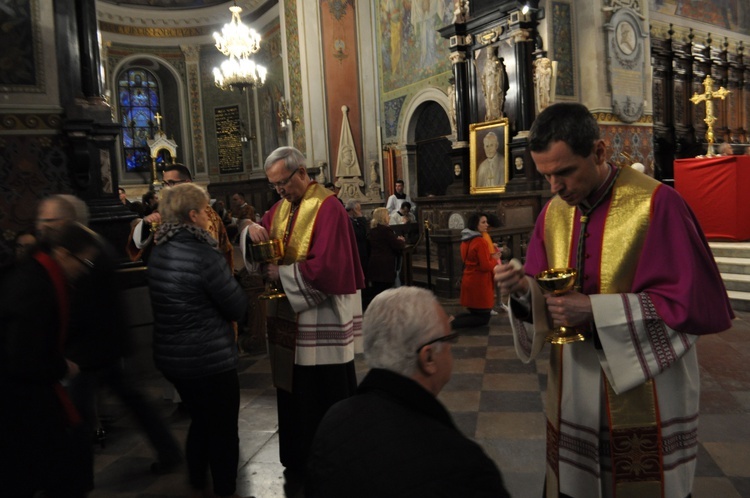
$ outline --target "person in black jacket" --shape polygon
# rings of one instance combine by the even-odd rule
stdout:
[[[361,203],[356,200],[352,199],[346,202],[345,208],[353,227],[362,269],[367,269],[368,255],[369,251],[367,238],[368,234],[368,223],[362,212]]]
[[[70,312],[69,299],[73,283],[92,270],[99,249],[93,233],[77,223],[63,224],[31,255],[9,271],[0,284],[0,391],[2,395],[0,406],[0,495],[11,497],[32,497],[39,491],[50,497],[84,497],[87,490],[82,486],[82,477],[76,465],[70,431],[80,426],[80,417],[61,382],[75,377],[79,372],[78,364],[66,357],[62,347],[67,334]]]
[[[452,367],[451,345],[459,336],[451,331],[450,319],[429,290],[413,287],[401,287],[384,291],[372,301],[364,317],[363,328],[365,358],[372,369],[363,380],[354,396],[335,404],[327,413],[316,434],[309,461],[305,494],[306,498],[373,497],[509,497],[498,469],[477,443],[470,440],[458,430],[444,406],[436,398],[450,378]]]
[[[401,255],[405,247],[405,240],[403,236],[397,236],[389,225],[387,210],[383,208],[376,208],[373,212],[370,231],[368,238],[370,249],[366,277],[370,284],[367,302],[385,290],[394,286],[396,279],[397,258]]]
[[[238,421],[239,406],[238,351],[231,322],[242,319],[247,307],[247,298],[218,248],[218,243],[207,231],[210,219],[206,212],[208,196],[205,190],[193,183],[184,183],[163,191],[160,206],[162,223],[155,235],[155,244],[150,257],[147,272],[155,324],[154,339],[154,358],[156,366],[176,387],[192,418],[186,445],[186,455],[190,485],[196,494],[206,490],[209,467],[211,472],[214,493],[219,496],[235,496],[239,450]]]

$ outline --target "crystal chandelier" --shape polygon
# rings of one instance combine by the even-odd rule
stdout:
[[[216,31],[213,35],[216,41],[216,47],[220,52],[229,57],[220,66],[213,69],[216,86],[223,90],[239,88],[241,92],[246,87],[252,88],[262,86],[265,81],[267,70],[250,59],[250,56],[258,51],[260,47],[261,36],[254,30],[246,26],[241,20],[240,15],[242,8],[237,5],[236,0],[234,5],[229,8],[232,13],[232,20],[223,26],[221,34]]]

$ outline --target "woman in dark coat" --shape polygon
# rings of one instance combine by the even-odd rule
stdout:
[[[186,455],[190,485],[195,493],[203,493],[208,481],[206,472],[211,471],[214,493],[219,496],[235,496],[239,451],[238,420],[239,405],[238,352],[232,322],[243,318],[247,304],[247,297],[232,274],[223,255],[219,251],[217,242],[207,230],[210,221],[206,211],[208,196],[205,190],[191,182],[162,190],[160,208],[162,222],[155,236],[155,246],[151,254],[147,272],[155,322],[154,343],[154,357],[156,366],[176,387],[192,418],[186,445]]]
[[[489,223],[487,214],[482,213],[475,213],[470,216],[466,227],[462,231],[461,255],[464,266],[461,288],[460,301],[461,305],[467,308],[469,312],[457,316],[452,324],[454,329],[468,327],[474,327],[487,325],[490,319],[492,310],[495,300],[493,274],[499,255],[497,250],[488,234]]]
[[[370,254],[367,269],[367,277],[371,285],[369,299],[373,299],[376,295],[393,286],[396,279],[396,257],[401,254],[405,246],[405,237],[397,236],[389,224],[388,210],[384,208],[378,208],[373,211],[370,233],[367,235],[370,246]]]

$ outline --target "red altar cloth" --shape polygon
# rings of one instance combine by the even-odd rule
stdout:
[[[750,156],[723,156],[711,158],[682,159],[674,161],[674,172],[675,188],[683,197],[694,212],[707,238],[713,240],[750,241],[750,206],[747,199],[750,194]]]

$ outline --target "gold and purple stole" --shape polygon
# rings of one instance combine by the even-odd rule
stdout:
[[[284,199],[273,215],[270,237],[284,241],[284,255],[280,264],[286,265],[305,260],[308,252],[318,212],[324,200],[334,193],[313,181],[307,189],[299,205],[295,222],[293,218],[292,203]]]
[[[614,487],[613,496],[646,498],[663,496],[662,443],[656,394],[653,380],[617,396],[602,371],[601,375],[605,388],[610,434],[610,450]],[[623,168],[612,190],[610,205],[600,207],[608,210],[603,230],[599,276],[599,294],[630,293],[635,272],[649,226],[653,196],[660,184],[656,181],[629,168]],[[552,345],[548,385],[547,432],[548,496],[558,496],[560,419],[560,409],[562,398],[563,347],[578,347],[574,345]],[[576,253],[572,246],[577,208],[570,206],[556,196],[550,202],[545,218],[544,238],[549,266],[553,268],[576,266]]]

